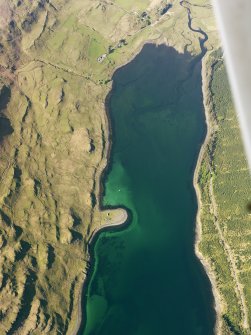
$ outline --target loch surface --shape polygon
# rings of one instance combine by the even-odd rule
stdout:
[[[195,228],[197,201],[193,185],[193,175],[200,148],[204,139],[206,131],[205,116],[203,106],[201,70],[201,58],[192,58],[189,53],[181,54],[171,47],[146,44],[141,51],[130,63],[116,71],[113,77],[113,87],[107,104],[112,130],[112,147],[109,168],[103,181],[104,187],[103,206],[117,206],[122,205],[130,209],[132,216],[130,223],[123,227],[108,229],[98,234],[90,246],[91,258],[91,267],[83,299],[83,311],[84,335],[212,335],[215,322],[215,316],[211,286],[203,268],[194,253]]]

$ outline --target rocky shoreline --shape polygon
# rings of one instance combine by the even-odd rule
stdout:
[[[221,318],[223,306],[222,300],[218,289],[215,274],[213,271],[209,260],[204,257],[199,248],[200,243],[202,239],[202,225],[200,217],[201,217],[201,210],[202,204],[200,187],[198,183],[199,174],[204,155],[211,138],[212,133],[212,129],[210,121],[211,115],[210,117],[209,94],[209,84],[211,76],[211,69],[208,68],[207,59],[208,61],[208,55],[202,60],[202,83],[203,101],[205,113],[207,129],[206,138],[205,136],[204,142],[201,147],[194,174],[193,183],[197,198],[198,208],[196,218],[196,230],[195,247],[195,251],[196,255],[202,264],[211,282],[215,305],[216,317],[215,334],[218,335],[222,334],[222,322]]]

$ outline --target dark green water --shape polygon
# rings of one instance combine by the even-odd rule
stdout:
[[[213,334],[215,319],[212,294],[209,282],[200,264],[195,257],[193,248],[196,210],[197,204],[192,182],[194,169],[200,147],[205,135],[206,127],[202,102],[200,58],[193,60],[188,53],[180,54],[170,47],[147,44],[131,63],[116,71],[113,78],[113,88],[109,103],[109,111],[111,119],[113,143],[111,156],[110,169],[105,181],[105,192],[103,204],[116,206],[121,205],[128,207],[132,213],[131,223],[124,228],[102,231],[91,248],[92,260],[92,272],[83,298],[85,315],[84,319],[85,326],[84,335],[166,335],[202,335]]]
[[[4,114],[11,97],[11,93],[10,89],[4,86],[0,92],[0,142],[2,141],[5,136],[10,135],[13,131],[13,129],[9,120]]]

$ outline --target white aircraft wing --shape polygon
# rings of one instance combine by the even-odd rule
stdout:
[[[251,0],[213,0],[216,17],[221,35],[225,58],[227,68],[233,95],[240,123],[245,147],[250,169],[251,169]]]

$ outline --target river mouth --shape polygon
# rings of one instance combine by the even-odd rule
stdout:
[[[197,202],[193,185],[193,175],[200,148],[206,133],[205,115],[203,106],[201,68],[201,58],[194,59],[189,53],[181,54],[171,47],[146,44],[133,61],[116,71],[113,77],[113,87],[109,101],[109,114],[112,130],[113,142],[109,169],[105,179],[105,193],[103,199],[103,206],[117,206],[122,205],[130,209],[132,216],[130,225],[122,229],[111,229],[101,232],[91,246],[92,268],[83,299],[85,326],[84,335],[135,335],[182,335],[212,335],[215,323],[215,314],[210,283],[194,251]]]

